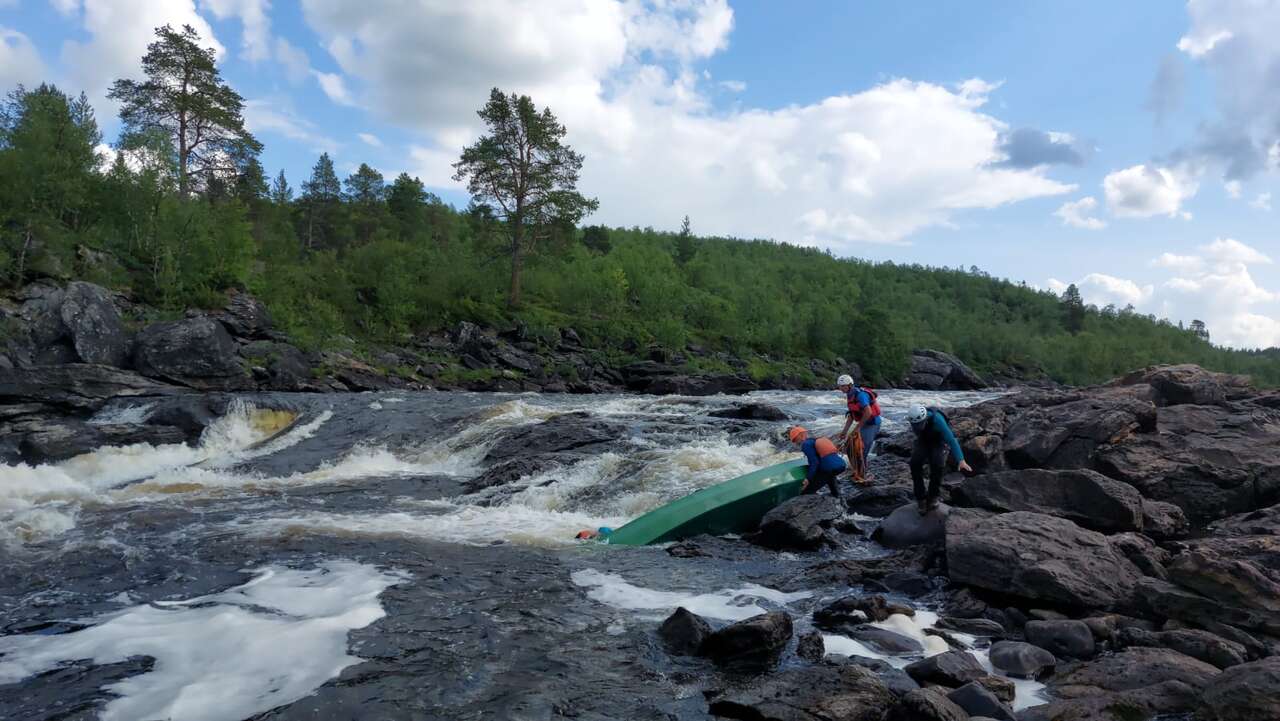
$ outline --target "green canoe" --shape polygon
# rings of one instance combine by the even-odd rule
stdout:
[[[701,490],[652,511],[615,530],[607,539],[609,544],[642,545],[674,541],[703,533],[715,535],[752,531],[764,515],[775,506],[799,494],[807,469],[805,459],[797,459],[765,468]]]

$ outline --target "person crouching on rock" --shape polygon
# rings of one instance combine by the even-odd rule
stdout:
[[[910,466],[919,513],[923,515],[938,506],[942,479],[945,472],[945,455],[948,450],[962,472],[972,473],[972,469],[964,459],[963,452],[943,412],[934,408],[927,408],[920,404],[913,404],[908,410],[908,420],[914,435]],[[926,493],[923,478],[923,466],[927,461],[930,467],[930,482]]]
[[[801,488],[801,494],[815,493],[824,485],[828,486],[833,497],[840,498],[840,494],[836,479],[837,475],[845,470],[847,466],[834,443],[826,437],[810,439],[806,429],[796,425],[790,429],[788,434],[792,443],[798,445],[808,460],[808,470],[806,479]]]

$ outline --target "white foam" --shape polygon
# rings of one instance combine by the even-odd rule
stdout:
[[[616,574],[607,574],[594,569],[585,569],[571,573],[571,580],[578,586],[589,589],[588,596],[601,603],[627,610],[652,612],[643,615],[654,618],[662,618],[680,606],[700,616],[727,621],[738,621],[768,612],[759,602],[767,602],[776,608],[812,596],[809,592],[786,593],[750,583],[739,589],[728,589],[702,594],[653,590],[632,584]]]
[[[331,561],[312,571],[264,567],[250,582],[227,591],[180,602],[135,606],[97,618],[95,626],[62,635],[17,635],[0,637],[0,683],[15,683],[69,661],[87,659],[96,664],[117,663],[138,655],[155,658],[153,670],[104,686],[103,690],[116,696],[103,707],[100,717],[103,721],[167,718],[188,721],[236,721],[299,700],[361,659],[347,653],[347,632],[367,626],[386,615],[377,598],[387,588],[406,579],[406,575],[348,561]]]

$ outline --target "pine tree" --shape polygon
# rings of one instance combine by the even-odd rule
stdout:
[[[1070,284],[1063,294],[1061,300],[1064,311],[1064,326],[1071,334],[1077,334],[1083,330],[1086,309],[1081,295],[1075,284]]]
[[[1191,323],[1190,328],[1190,332],[1205,342],[1210,342],[1210,335],[1204,322],[1198,319],[1194,319]]]
[[[327,153],[323,153],[315,165],[310,179],[303,184],[302,189],[301,201],[305,211],[306,224],[303,234],[305,246],[308,250],[314,250],[321,244],[333,241],[333,216],[341,197],[341,185],[335,172],[332,160]]]
[[[683,219],[680,233],[677,237],[676,246],[676,254],[677,262],[682,266],[687,264],[695,256],[697,249],[696,241],[691,232],[691,225],[689,216],[687,214]]]
[[[286,178],[283,168],[278,174],[272,185],[270,193],[271,202],[279,206],[285,206],[292,202],[293,196],[293,191]]]
[[[376,228],[381,224],[382,215],[387,211],[384,202],[386,195],[386,185],[381,173],[362,163],[356,172],[345,179],[346,197],[350,204],[358,240],[364,244],[370,241]]]

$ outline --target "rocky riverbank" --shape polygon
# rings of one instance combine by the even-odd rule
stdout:
[[[36,462],[62,459],[104,444],[194,440],[202,427],[192,422],[131,427],[118,424],[88,425],[84,421],[114,396],[168,396],[259,391],[326,392],[401,390],[454,390],[565,393],[628,392],[689,395],[739,394],[762,389],[826,388],[839,373],[861,374],[855,363],[814,360],[801,367],[760,356],[742,358],[692,345],[679,350],[631,345],[615,349],[588,348],[573,329],[566,328],[547,338],[520,327],[493,330],[462,321],[449,331],[419,335],[400,345],[368,350],[303,351],[276,327],[263,304],[247,293],[233,293],[219,311],[189,311],[181,319],[155,320],[155,312],[95,284],[38,282],[0,301],[0,459]],[[916,351],[902,387],[933,390],[973,390],[989,384],[953,355],[931,350]],[[219,408],[226,399],[216,396],[187,403]]]
[[[879,659],[826,655],[820,633],[792,639],[796,619],[778,611],[717,628],[681,608],[657,632],[670,654],[699,654],[720,668],[750,664],[756,674],[746,686],[731,685],[707,695],[712,714],[735,719],[862,719],[880,721],[956,721],[993,718],[1021,721],[1136,721],[1160,718],[1249,721],[1280,718],[1280,396],[1251,389],[1246,379],[1186,366],[1148,368],[1102,387],[1064,391],[1023,391],[952,413],[954,425],[977,476],[948,476],[943,509],[924,519],[898,504],[909,498],[904,436],[888,438],[875,465],[877,485],[853,492],[847,508],[864,515],[885,516],[872,536],[903,550],[885,558],[812,564],[794,580],[794,588],[832,582],[849,587],[851,594],[814,612],[811,625],[844,635],[889,656],[920,654],[921,642],[875,622],[916,613],[911,606],[887,603],[881,592],[940,609],[940,619],[925,632],[942,638],[952,650],[897,668]],[[809,495],[780,505],[750,541],[803,553],[868,529],[866,521],[847,522],[838,503]],[[1049,701],[1014,712],[1012,688],[991,672],[1042,681]],[[732,542],[699,538],[668,549],[674,556],[733,555]]]

